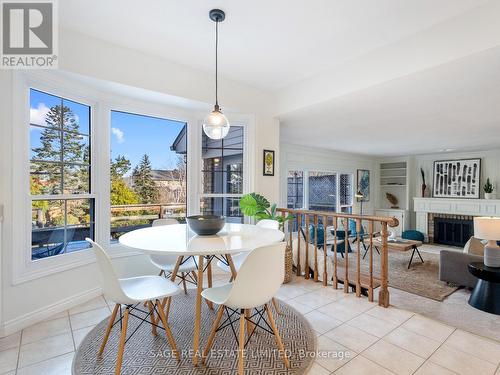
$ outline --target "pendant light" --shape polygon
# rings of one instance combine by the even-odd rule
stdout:
[[[205,134],[212,139],[222,139],[228,134],[230,125],[228,120],[221,110],[218,103],[218,23],[225,20],[225,12],[219,9],[212,9],[209,14],[210,19],[215,22],[215,99],[214,110],[206,116],[203,122],[203,129]]]

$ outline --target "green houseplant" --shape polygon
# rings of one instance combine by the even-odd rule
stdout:
[[[254,193],[247,194],[242,197],[239,205],[242,212],[245,216],[255,218],[256,220],[269,219],[278,221],[280,230],[284,230],[284,226],[287,221],[291,220],[295,217],[291,214],[284,216],[278,213],[277,212],[277,203],[271,204],[264,196],[254,192]],[[285,276],[283,282],[286,283],[290,282],[292,278],[293,264],[293,257],[291,245],[287,240],[287,244],[285,252],[284,271]]]
[[[244,215],[250,217],[257,219],[255,220],[269,219],[279,221],[280,229],[283,230],[285,222],[293,219],[293,215],[282,216],[281,214],[277,213],[277,204],[275,203],[271,204],[267,198],[260,194],[253,192],[254,193],[247,194],[242,197],[239,204],[241,210]]]
[[[488,177],[486,183],[483,188],[485,195],[485,199],[490,199],[492,198],[492,194],[494,189],[493,185],[491,183],[489,178]]]

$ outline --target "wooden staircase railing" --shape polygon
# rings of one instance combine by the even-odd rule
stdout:
[[[342,282],[344,292],[349,293],[349,287],[355,289],[356,296],[360,297],[363,290],[367,291],[369,301],[374,301],[374,289],[379,288],[378,304],[384,307],[389,307],[388,274],[388,251],[387,247],[388,227],[394,227],[399,225],[397,218],[337,213],[307,210],[278,208],[282,216],[293,215],[293,219],[285,223],[285,231],[288,244],[293,250],[293,242],[297,240],[297,256],[294,261],[297,276],[303,276],[308,279],[312,276],[315,282],[319,281],[319,267],[323,266],[323,273],[322,282],[324,286],[328,286],[328,281],[332,280],[334,289],[338,289],[338,284]],[[373,238],[380,234],[381,239],[380,254],[380,271],[378,275],[374,273]],[[366,240],[369,257],[368,271],[361,271],[361,243]],[[337,233],[340,229],[339,224],[343,227],[344,233],[344,260],[339,260],[338,253],[339,240]],[[356,237],[348,237],[349,225],[349,220],[354,220],[356,225]],[[318,228],[321,220],[323,227],[323,243],[318,243]],[[354,240],[357,244],[355,253],[349,254],[349,240]],[[329,258],[333,258],[333,274],[329,275],[327,271]],[[318,261],[318,249],[323,248],[323,260],[321,266]],[[332,232],[333,236],[329,244],[327,238],[327,230]],[[301,246],[305,247],[305,259],[301,260]],[[354,266],[349,264],[349,256],[355,256]],[[314,239],[310,239],[310,227],[311,223],[313,227]],[[380,233],[375,233],[375,225],[380,225]],[[311,257],[313,264],[308,264]],[[329,245],[332,248],[329,255]],[[313,251],[312,257],[310,252]]]

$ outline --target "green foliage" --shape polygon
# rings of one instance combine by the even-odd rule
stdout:
[[[111,160],[110,164],[111,186],[110,193],[111,205],[117,205],[136,204],[140,203],[140,197],[128,186],[124,180],[124,175],[131,169],[131,162],[122,155],[118,155],[115,160]]]
[[[111,205],[118,205],[137,204],[141,202],[138,196],[131,188],[127,186],[123,179],[113,179],[111,182],[111,188],[110,195]]]
[[[65,162],[88,162],[88,148],[85,142],[81,142],[83,137],[76,134],[79,130],[79,126],[73,113],[69,107],[58,105],[51,107],[45,118],[45,124],[46,128],[42,131],[40,139],[41,147],[33,149],[35,159],[42,160],[48,160],[59,161],[60,157],[61,147],[63,152]],[[62,135],[63,141],[61,146],[61,136],[59,130],[66,130]]]
[[[493,185],[491,183],[489,178],[487,178],[487,181],[483,188],[484,192],[487,193],[492,193],[494,189]]]
[[[265,212],[270,206],[269,201],[263,196],[256,193],[252,193],[245,195],[241,198],[240,203],[240,208],[243,214],[250,217],[254,217],[260,214]]]
[[[243,196],[240,200],[240,209],[245,216],[256,218],[257,220],[268,219],[275,220],[279,222],[281,230],[283,227],[285,222],[289,220],[293,219],[293,215],[289,215],[284,217],[277,213],[277,204],[275,203],[271,205],[269,201],[263,196],[259,194],[255,193],[251,193]]]
[[[30,177],[30,195],[37,196],[47,194],[60,194],[62,182],[61,167],[61,160],[64,164],[64,193],[70,193],[75,190],[80,192],[89,191],[89,179],[88,168],[84,167],[80,168],[71,163],[89,163],[90,157],[90,151],[84,136],[77,134],[79,130],[79,125],[74,114],[68,106],[56,105],[50,108],[45,118],[45,127],[40,134],[40,147],[33,147],[33,159],[38,161],[30,166],[33,173]],[[33,220],[37,222],[37,226],[61,226],[67,224],[73,224],[88,223],[90,219],[90,208],[86,200],[67,200],[67,207],[64,206],[61,200],[32,200],[33,216]]]
[[[138,166],[135,167],[132,174],[135,193],[140,197],[141,203],[145,204],[158,202],[159,197],[159,190],[154,181],[152,177],[152,169],[150,160],[147,154],[144,154]]]
[[[116,160],[111,160],[110,165],[110,169],[111,179],[123,178],[126,173],[131,169],[131,162],[122,155],[118,155],[115,159]]]

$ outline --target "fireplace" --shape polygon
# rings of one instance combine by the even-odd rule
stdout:
[[[429,221],[429,237],[430,243],[440,244],[452,246],[463,247],[473,234],[473,216],[440,214],[430,214]]]

